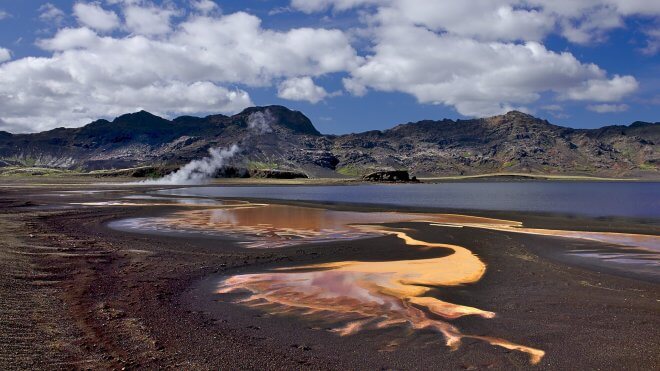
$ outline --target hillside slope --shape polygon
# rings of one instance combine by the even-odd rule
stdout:
[[[611,126],[590,130],[561,127],[517,111],[484,119],[427,121],[405,124],[386,130],[336,136],[320,134],[304,114],[279,106],[249,108],[234,116],[212,115],[203,118],[184,116],[170,121],[143,111],[120,116],[112,121],[99,120],[80,128],[67,129],[61,128],[34,134],[14,134],[0,132],[0,166],[21,165],[86,170],[123,168],[147,165],[180,165],[206,155],[209,148],[239,144],[240,154],[232,160],[234,165],[248,167],[266,167],[302,170],[314,176],[356,176],[374,169],[402,168],[409,169],[418,176],[465,175],[504,172],[517,172],[622,177],[658,177],[660,124],[637,122],[627,126]]]

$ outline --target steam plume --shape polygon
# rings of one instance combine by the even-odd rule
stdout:
[[[234,156],[239,149],[237,145],[232,145],[230,149],[211,148],[209,151],[210,156],[197,160],[193,160],[178,170],[161,178],[153,180],[146,180],[140,183],[142,184],[168,185],[189,184],[200,184],[212,177],[218,169],[220,169],[228,159]]]
[[[269,109],[264,112],[260,112],[262,111],[252,113],[248,118],[247,122],[248,124],[248,128],[260,134],[272,133],[273,129],[270,125],[275,121],[275,119]]]
[[[199,160],[194,160],[184,166],[180,169],[159,179],[143,181],[139,184],[169,185],[190,184],[200,184],[212,177],[225,163],[229,158],[233,157],[238,150],[238,146],[234,144],[229,149],[209,148],[209,156]],[[266,110],[252,113],[247,119],[248,131],[261,135],[273,132],[271,125],[276,120],[270,110]]]

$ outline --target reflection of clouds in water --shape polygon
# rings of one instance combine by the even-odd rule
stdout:
[[[478,339],[494,345],[527,353],[532,363],[537,363],[544,356],[544,351],[515,344],[502,339],[462,334],[459,329],[446,321],[469,315],[492,319],[496,314],[476,308],[447,302],[428,295],[431,287],[454,286],[478,281],[483,275],[486,268],[484,263],[468,250],[460,246],[432,243],[416,240],[404,233],[393,229],[375,229],[371,227],[360,227],[375,232],[396,235],[408,245],[414,246],[449,249],[453,252],[449,255],[438,258],[414,260],[371,262],[350,261],[301,267],[304,271],[287,270],[273,273],[238,275],[224,279],[219,286],[218,293],[249,292],[248,296],[238,301],[244,305],[256,308],[263,307],[266,311],[276,314],[290,313],[306,316],[313,315],[338,326],[333,330],[342,335],[350,335],[366,329],[379,329],[397,326],[407,326],[413,329],[430,329],[442,334],[448,347],[456,349],[464,338]],[[443,319],[429,316],[429,312]]]
[[[138,200],[154,200],[167,201],[173,203],[183,204],[190,205],[208,205],[217,206],[229,204],[237,204],[237,202],[218,201],[218,200],[202,198],[186,198],[168,197],[164,197],[144,195],[129,195],[121,198],[127,199]],[[149,205],[151,203],[145,203],[145,205]]]
[[[649,252],[647,253],[636,253],[628,252],[618,253],[606,251],[592,250],[573,250],[569,254],[581,257],[588,258],[598,259],[610,262],[622,264],[630,264],[643,266],[647,266],[652,268],[656,268],[660,267],[660,256],[656,253]],[[660,275],[660,271],[655,271],[654,274]]]
[[[71,203],[72,205],[93,206],[171,206],[223,206],[240,205],[240,202],[228,201],[221,201],[210,199],[194,198],[159,197],[144,195],[130,195],[122,197],[123,200],[100,201],[94,202],[85,202]]]
[[[232,212],[228,212],[228,210],[212,210],[211,215],[209,219],[211,224],[228,224],[235,225],[238,221],[236,215]]]
[[[251,204],[243,204],[238,206],[219,209],[193,210],[175,213],[171,217],[143,219],[138,223],[133,223],[134,227],[152,230],[173,231],[193,231],[210,235],[231,236],[239,239],[246,248],[270,248],[288,246],[305,242],[317,242],[360,238],[375,235],[371,232],[362,231],[351,226],[350,223],[369,221],[397,221],[402,218],[401,214],[389,213],[366,213],[335,211],[314,208],[279,205]]]
[[[660,251],[660,236],[602,232],[549,230],[523,227],[521,222],[454,214],[423,214],[388,212],[361,212],[339,211],[297,206],[241,203],[237,201],[218,201],[207,199],[181,199],[182,204],[188,202],[191,207],[198,201],[203,205],[213,206],[213,202],[217,202],[226,208],[193,210],[174,213],[167,217],[146,219],[140,223],[140,227],[152,230],[177,231],[187,232],[196,231],[204,234],[225,236],[230,235],[247,240],[246,247],[257,248],[269,248],[287,246],[304,242],[318,242],[336,239],[352,239],[373,236],[372,232],[356,229],[354,224],[374,224],[421,221],[444,227],[468,227],[498,231],[582,239],[646,249],[656,252]]]
[[[600,232],[587,232],[540,230],[531,230],[531,233],[562,236],[562,237],[583,239],[624,246],[643,248],[653,252],[660,253],[660,236],[618,233]]]

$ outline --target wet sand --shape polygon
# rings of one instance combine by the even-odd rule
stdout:
[[[654,275],[658,268],[634,272],[601,259],[586,258],[566,252],[593,251],[621,255],[621,247],[583,239],[570,239],[480,228],[441,226],[411,222],[387,223],[384,228],[403,232],[414,241],[463,247],[485,264],[485,271],[456,285],[430,285],[423,295],[496,315],[429,314],[433,321],[447,323],[466,335],[500,339],[546,352],[536,366],[531,366],[529,354],[475,338],[464,338],[455,350],[432,328],[413,329],[402,325],[368,328],[342,336],[327,315],[283,313],[239,303],[246,293],[219,293],[219,285],[232,277],[308,270],[310,266],[336,268],[338,262],[395,262],[405,260],[441,259],[449,254],[444,248],[426,249],[412,247],[396,233],[370,238],[287,246],[271,249],[248,248],[232,239],[194,234],[139,234],[109,229],[107,223],[118,219],[160,216],[218,205],[169,204],[158,199],[155,206],[102,205],[125,196],[140,196],[144,188],[105,193],[86,192],[100,187],[80,187],[62,197],[59,190],[74,190],[69,187],[51,186],[44,188],[4,188],[0,190],[0,252],[3,266],[0,290],[4,304],[0,309],[0,368],[176,368],[199,369],[237,368],[260,369],[304,368],[325,369],[421,369],[544,368],[657,369],[660,365],[660,286]],[[660,234],[657,221],[571,218],[561,216],[502,213],[470,212],[466,214],[523,222],[528,228]],[[322,205],[337,211],[385,211],[364,206]],[[134,197],[122,200],[131,204],[141,200]]]

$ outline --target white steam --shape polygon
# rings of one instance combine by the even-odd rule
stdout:
[[[209,151],[210,156],[197,160],[193,160],[178,170],[161,178],[152,180],[146,180],[140,183],[142,184],[167,185],[199,184],[213,177],[218,170],[224,165],[226,161],[235,155],[239,149],[237,145],[232,145],[230,149],[211,148]]]
[[[275,120],[275,119],[269,109],[264,112],[261,111],[253,113],[249,116],[247,121],[248,125],[248,128],[255,131],[259,134],[264,134],[273,132],[271,125]]]
[[[200,184],[213,177],[218,170],[223,166],[228,159],[234,156],[239,149],[235,144],[228,149],[211,148],[209,151],[210,156],[197,160],[193,160],[178,170],[159,179],[147,180],[139,182],[139,184],[156,185],[175,185]],[[275,123],[275,119],[270,110],[251,113],[247,119],[248,130],[259,135],[273,132],[271,124]]]

